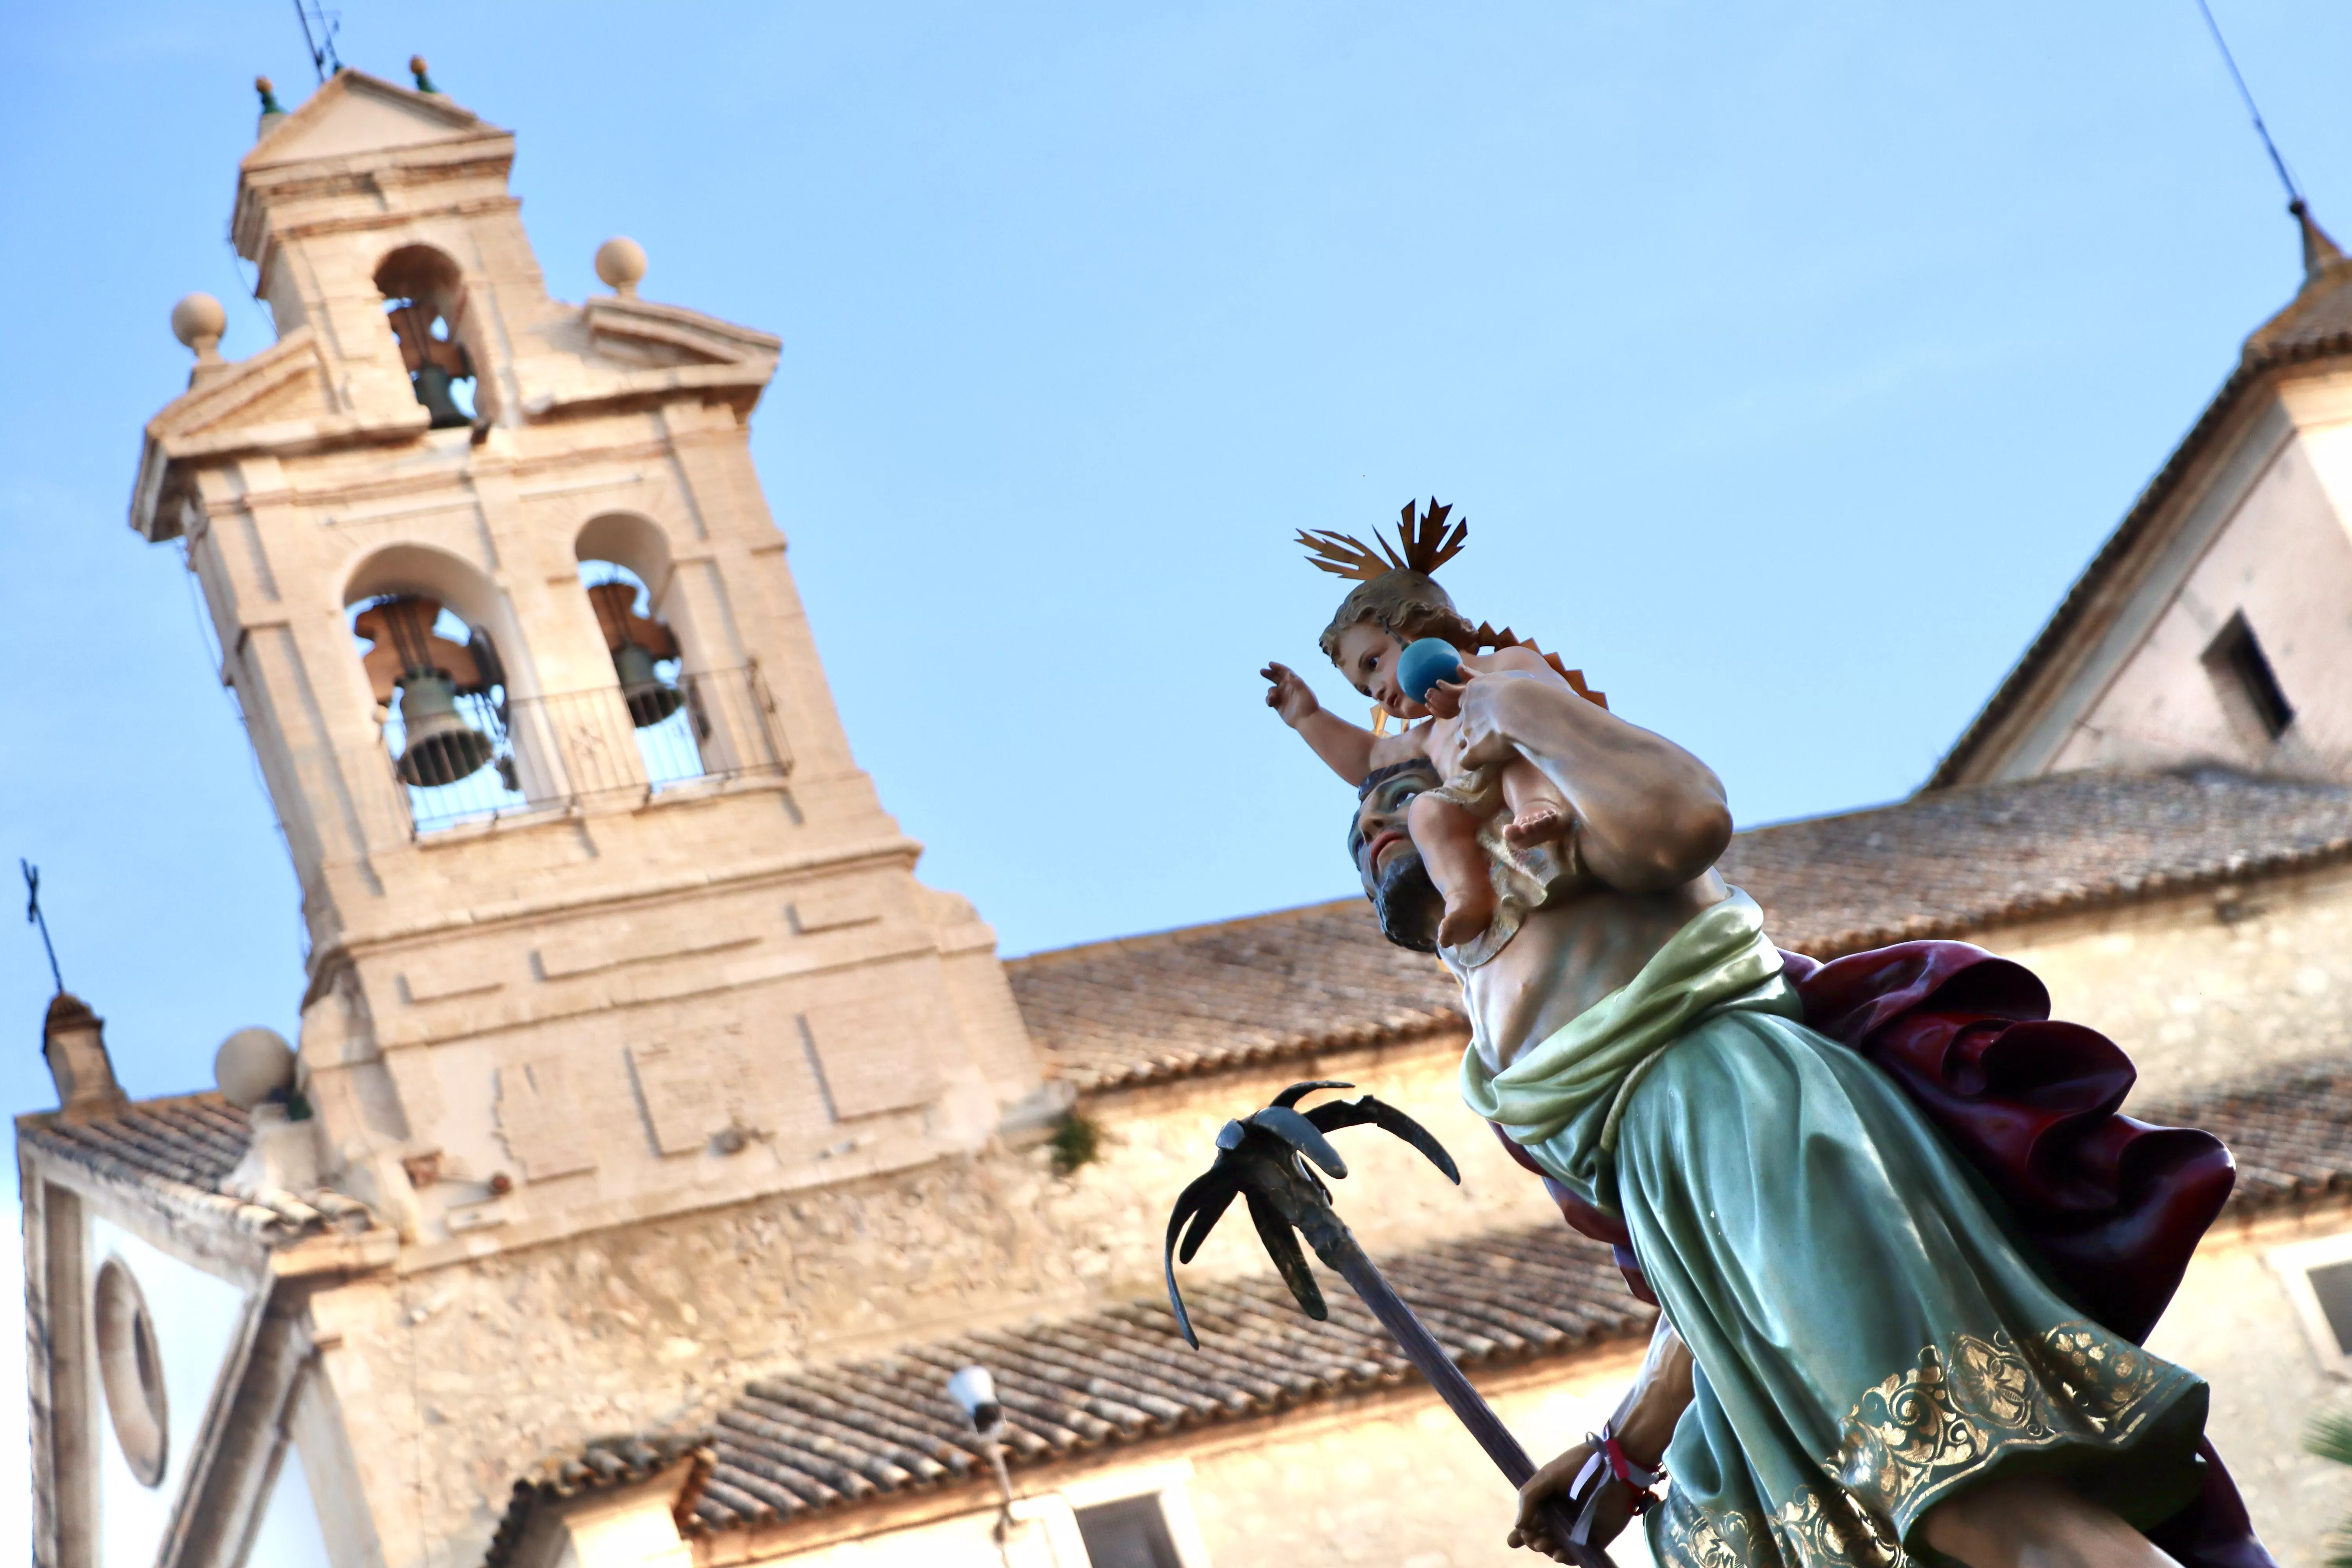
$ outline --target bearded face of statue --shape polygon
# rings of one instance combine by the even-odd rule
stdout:
[[[1367,897],[1371,900],[1385,937],[1393,943],[1425,953],[1436,952],[1435,931],[1444,902],[1406,829],[1407,811],[1412,797],[1440,783],[1433,768],[1426,760],[1416,759],[1377,771],[1365,784],[1349,836],[1349,846]]]

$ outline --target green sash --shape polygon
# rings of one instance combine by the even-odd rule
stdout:
[[[1783,978],[1780,954],[1762,931],[1762,911],[1751,898],[1734,888],[1726,899],[1695,916],[1652,957],[1631,983],[1609,994],[1498,1071],[1491,1072],[1475,1045],[1465,1049],[1459,1079],[1463,1099],[1475,1112],[1499,1125],[1556,1174],[1610,1208],[1605,1171],[1625,1104],[1659,1056],[1709,1016],[1731,1010],[1759,1010],[1801,1019],[1800,1004]]]

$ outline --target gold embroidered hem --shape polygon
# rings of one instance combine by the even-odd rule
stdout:
[[[1889,1519],[1915,1520],[1937,1500],[2015,1448],[2042,1448],[2074,1438],[2126,1443],[2179,1392],[2178,1370],[2095,1324],[2077,1321],[2058,1325],[2021,1348],[2003,1331],[1985,1339],[1961,1333],[1948,1348],[1925,1347],[1916,1368],[1890,1376],[1873,1389],[1846,1415],[1841,1448],[1826,1467],[1832,1478],[1870,1510]]]
[[[1822,1465],[1827,1486],[1801,1485],[1767,1515],[1744,1509],[1712,1513],[1682,1493],[1670,1493],[1652,1545],[1660,1561],[1678,1568],[1906,1568],[1915,1562],[1900,1543],[1904,1533],[1950,1492],[2015,1454],[2073,1443],[2113,1448],[2126,1447],[2177,1402],[2192,1378],[2094,1323],[2077,1319],[2052,1328],[2022,1347],[1999,1330],[1989,1338],[1958,1334],[1948,1347],[1925,1346],[1914,1368],[1885,1378],[1848,1412],[1839,1451]]]
[[[1654,1557],[1674,1568],[1909,1568],[1914,1562],[1889,1532],[1856,1510],[1843,1495],[1804,1489],[1768,1521],[1744,1510],[1714,1515],[1677,1494],[1670,1493],[1651,1542]]]

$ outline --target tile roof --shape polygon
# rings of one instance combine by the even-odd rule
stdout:
[[[288,1245],[319,1234],[363,1232],[377,1222],[365,1205],[327,1188],[299,1195],[280,1190],[265,1190],[247,1199],[224,1194],[221,1184],[237,1165],[251,1142],[250,1124],[244,1113],[229,1106],[217,1091],[139,1101],[120,1114],[79,1124],[65,1123],[56,1112],[27,1114],[16,1119],[19,1142],[135,1191],[174,1213],[222,1220],[274,1246]]]
[[[1727,878],[1757,896],[1780,945],[1824,958],[1897,941],[1951,935],[2017,921],[2198,889],[2352,857],[2352,788],[2255,777],[2209,768],[2189,773],[2132,775],[2082,772],[1922,795],[1886,807],[1766,826],[1739,835],[1721,863]]]
[[[2352,790],[2209,771],[2141,777],[2083,772],[1924,795],[1888,806],[1751,829],[1738,836],[1722,864],[1727,876],[1765,905],[1769,928],[1781,945],[1824,958],[1899,940],[1962,934],[1999,924],[2352,858]],[[1033,1036],[1062,1075],[1086,1090],[1164,1079],[1271,1058],[1463,1028],[1454,985],[1434,960],[1385,943],[1360,897],[1269,915],[1034,955],[1007,963],[1013,990]]]
[[[2200,1126],[2221,1137],[2237,1158],[2238,1173],[2228,1212],[2247,1212],[2352,1192],[2352,1058],[2332,1058],[2288,1065],[2245,1083],[2179,1103],[2132,1112],[2142,1119],[2161,1124]]]
[[[1185,1294],[1203,1349],[1194,1352],[1179,1340],[1166,1301],[1156,1297],[1061,1321],[971,1333],[898,1352],[751,1383],[709,1430],[684,1440],[710,1456],[681,1510],[689,1532],[706,1533],[794,1521],[881,1497],[985,1481],[987,1467],[969,1424],[944,1391],[950,1374],[974,1363],[991,1368],[1006,1416],[1005,1458],[1014,1468],[1214,1424],[1251,1418],[1351,1393],[1397,1385],[1417,1376],[1379,1324],[1336,1277],[1325,1276],[1329,1321],[1306,1319],[1274,1276],[1199,1284]],[[1387,1262],[1386,1273],[1459,1364],[1503,1366],[1648,1333],[1653,1312],[1628,1296],[1607,1247],[1554,1225],[1450,1243]],[[610,1440],[584,1456],[563,1458],[520,1482],[487,1562],[495,1567],[515,1545],[530,1511],[550,1498],[658,1469],[653,1440],[628,1439],[646,1450],[632,1460]]]
[[[540,1505],[648,1481],[683,1460],[690,1464],[682,1490],[690,1500],[709,1476],[716,1456],[703,1433],[681,1436],[623,1436],[594,1438],[575,1454],[545,1465],[539,1474],[516,1482],[509,1506],[485,1552],[486,1568],[509,1563],[521,1544],[531,1515]]]
[[[1935,790],[1958,782],[1995,731],[2031,699],[2033,689],[2080,627],[2104,602],[2127,563],[2145,542],[2191,469],[2252,389],[2283,367],[2352,354],[2352,264],[2339,259],[2308,279],[2294,299],[2247,339],[2238,364],[2084,570],[2007,676],[1941,760],[1923,787]]]
[[[1382,939],[1360,896],[1273,914],[1045,952],[1011,961],[1005,968],[1031,1035],[1063,1075],[1086,1089],[1210,1070],[1335,1046],[1370,1045],[1461,1026],[1454,983],[1434,958],[1397,948]]]
[[[1157,1297],[1069,1319],[969,1334],[902,1352],[751,1383],[709,1430],[680,1437],[604,1439],[520,1480],[487,1562],[499,1568],[540,1502],[645,1479],[689,1451],[699,1459],[678,1506],[687,1531],[702,1534],[793,1521],[882,1498],[985,1481],[984,1463],[964,1418],[943,1392],[948,1375],[968,1363],[991,1367],[1008,1416],[1008,1462],[1035,1467],[1093,1449],[1265,1415],[1417,1377],[1368,1312],[1335,1279],[1324,1281],[1333,1317],[1320,1325],[1303,1317],[1270,1275],[1201,1286],[1186,1293],[1204,1349],[1195,1353],[1178,1341],[1166,1303]],[[1535,1361],[1646,1333],[1652,1314],[1628,1295],[1606,1249],[1557,1226],[1448,1242],[1386,1263],[1388,1275],[1460,1364],[1495,1366]],[[2208,1127],[2229,1142],[2240,1165],[2233,1213],[2352,1192],[2352,1057],[2292,1065],[2242,1086],[2144,1114],[2151,1121]]]

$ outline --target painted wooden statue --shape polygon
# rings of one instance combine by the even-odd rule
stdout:
[[[1598,1475],[1607,1536],[1643,1510],[1654,1555],[1679,1568],[1897,1568],[1910,1561],[2095,1568],[2272,1568],[2204,1432],[2205,1383],[2140,1348],[2232,1181],[2228,1152],[2201,1131],[2148,1127],[2116,1114],[2133,1074],[2111,1041],[2048,1017],[2048,994],[2022,967],[1961,942],[1917,942],[1822,963],[1776,949],[1758,905],[1713,869],[1732,832],[1722,784],[1696,756],[1612,713],[1555,660],[1462,616],[1431,574],[1465,537],[1437,507],[1401,529],[1402,554],[1326,533],[1307,539],[1319,564],[1360,578],[1321,639],[1345,677],[1409,728],[1380,734],[1327,713],[1292,670],[1270,664],[1267,700],[1360,794],[1349,846],[1388,939],[1440,956],[1459,981],[1473,1035],[1460,1069],[1464,1098],[1549,1184],[1572,1226],[1612,1244],[1634,1291],[1662,1310],[1650,1356],[1612,1421],[1528,1481],[1513,1543],[1558,1556],[1537,1507]],[[1408,647],[1431,637],[1453,645],[1459,661],[1417,701],[1399,675]],[[1623,1479],[1663,1466],[1670,1480],[1661,1500]]]

